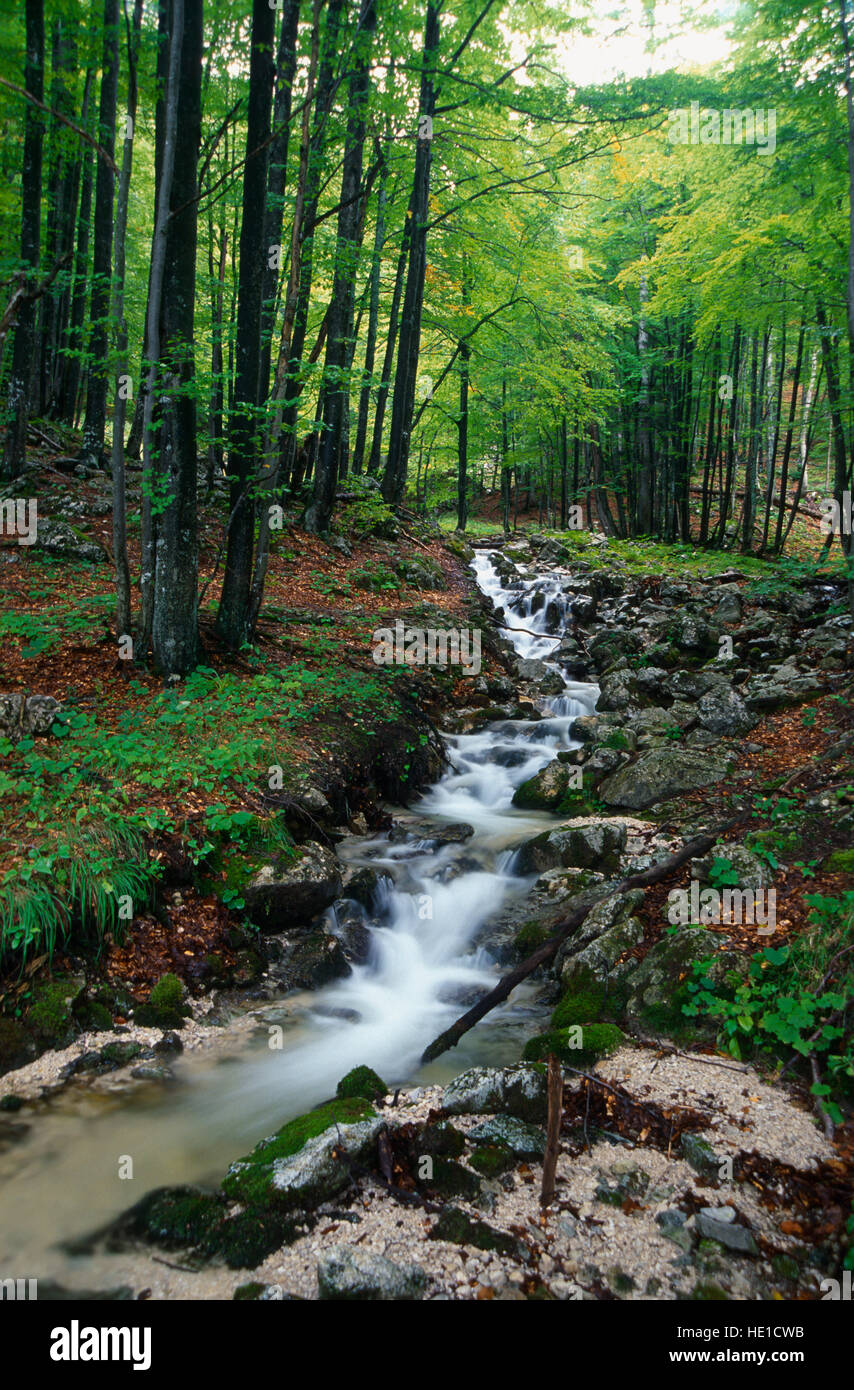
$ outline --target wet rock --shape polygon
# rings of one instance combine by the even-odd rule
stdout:
[[[442,1093],[441,1107],[447,1114],[509,1114],[526,1121],[543,1122],[547,1116],[546,1074],[543,1068],[525,1064],[501,1069],[477,1067],[464,1072],[448,1084]]]
[[[231,1164],[223,1183],[225,1194],[249,1206],[284,1211],[311,1209],[345,1190],[351,1183],[351,1166],[363,1164],[375,1158],[377,1137],[385,1122],[363,1099],[336,1100],[286,1125],[275,1135],[259,1144],[248,1157]]]
[[[382,1301],[416,1301],[422,1298],[427,1285],[427,1274],[420,1266],[413,1264],[400,1265],[379,1254],[344,1246],[321,1257],[317,1267],[318,1295],[321,1300]]]
[[[522,874],[541,873],[549,869],[570,867],[607,869],[616,867],[627,840],[626,826],[622,822],[591,821],[582,824],[544,832],[526,843],[520,848],[516,863],[517,871]]]
[[[248,916],[264,931],[279,932],[307,925],[342,894],[341,867],[335,855],[319,843],[311,842],[302,847],[295,862],[263,865],[252,877],[243,890]]]
[[[343,978],[352,972],[342,941],[330,932],[319,930],[311,933],[297,943],[287,960],[284,972],[290,988],[318,989],[336,979]]]
[[[728,765],[724,759],[676,748],[655,748],[642,753],[636,761],[621,768],[602,782],[598,793],[606,805],[634,809],[643,809],[685,791],[701,789],[721,780],[727,775]]]
[[[463,843],[474,835],[474,827],[464,822],[445,823],[430,821],[401,821],[394,824],[388,836],[391,843],[408,842],[423,842],[438,846]]]
[[[551,810],[558,806],[567,793],[572,770],[564,763],[554,760],[517,788],[512,799],[512,805],[525,809],[540,809]]]
[[[344,896],[353,900],[369,911],[373,908],[374,902],[379,889],[381,878],[377,871],[369,867],[363,867],[356,871],[348,880],[344,887]]]

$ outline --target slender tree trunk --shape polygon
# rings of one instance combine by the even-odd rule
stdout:
[[[36,301],[29,296],[22,303],[17,319],[8,392],[9,423],[7,428],[1,472],[4,479],[12,480],[20,476],[25,463],[27,430],[33,383],[34,337],[36,318]],[[27,101],[25,114],[22,190],[21,257],[27,276],[26,286],[28,295],[34,295],[40,256],[40,221],[43,126],[42,114],[33,103]],[[42,102],[44,93],[43,80],[45,50],[43,0],[26,0],[26,49],[24,85],[35,101]]]
[[[787,428],[784,444],[780,478],[780,492],[774,550],[779,552],[781,548],[782,534],[786,507],[789,467],[797,409],[797,402],[802,370],[806,325],[802,322],[799,333],[797,345]]]
[[[81,356],[87,297],[87,277],[94,162],[94,152],[87,142],[82,155],[82,170],[79,162],[75,160],[75,176],[80,182],[80,199],[77,220],[77,235],[73,274],[69,292],[70,314],[68,329],[61,356],[60,379],[58,388],[56,417],[72,427],[76,418],[82,368]],[[82,129],[89,130],[91,95],[94,82],[94,71],[90,68],[86,73],[81,121]],[[74,203],[78,200],[75,192]]]
[[[384,158],[381,172],[378,193],[376,222],[369,294],[368,329],[358,411],[356,437],[353,454],[353,474],[361,474],[363,467],[374,370],[378,326],[381,261],[386,232],[385,215],[387,192],[387,166]]]
[[[81,458],[101,466],[104,461],[104,448],[107,398],[107,361],[110,340],[109,319],[112,260],[113,212],[115,177],[110,164],[100,157],[97,163],[93,236],[93,267],[90,309],[92,328],[90,337],[86,408]],[[99,143],[112,158],[114,154],[119,65],[119,0],[104,0],[103,63],[99,110]]]
[[[355,280],[359,249],[359,194],[362,178],[367,109],[370,90],[370,56],[376,21],[375,0],[361,0],[357,36],[354,42],[353,70],[349,85],[348,112],[337,235],[336,256],[324,375],[324,429],[315,473],[313,498],[306,514],[306,527],[311,532],[326,533],[331,518],[338,478],[341,472],[349,401],[348,356],[353,323]]]
[[[439,10],[432,0],[428,0],[425,25],[415,169],[411,207],[412,231],[395,382],[388,456],[382,486],[383,497],[390,505],[399,506],[405,488],[411,425],[414,406],[425,276],[433,120],[436,98],[434,65],[437,59],[440,37]]]
[[[133,132],[137,108],[137,64],[143,0],[135,0],[132,23],[127,33],[128,75],[128,127],[125,133],[122,163],[118,188],[114,242],[115,248],[115,278],[112,317],[115,327],[117,355],[117,381],[113,408],[112,441],[113,511],[113,546],[116,580],[116,631],[119,638],[130,633],[131,621],[130,577],[127,548],[126,490],[124,436],[127,389],[131,379],[128,370],[128,336],[124,309],[126,236],[133,151]]]

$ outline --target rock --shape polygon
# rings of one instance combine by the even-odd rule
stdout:
[[[751,678],[747,684],[745,697],[747,705],[754,710],[770,709],[798,704],[820,693],[823,687],[815,674],[800,672],[789,663],[772,667],[768,672]]]
[[[697,718],[700,725],[708,731],[722,736],[737,737],[744,735],[757,725],[759,719],[748,708],[738,692],[731,687],[719,686],[703,695],[697,705]]]
[[[368,1101],[374,1101],[380,1099],[386,1095],[389,1088],[373,1069],[364,1064],[353,1069],[344,1076],[336,1088],[336,1097],[341,1098],[361,1098]]]
[[[614,979],[616,962],[627,950],[641,942],[644,937],[643,923],[631,913],[644,901],[643,890],[633,890],[628,893],[606,897],[591,910],[578,932],[571,936],[555,960],[555,973],[559,974],[564,990],[576,990],[589,987],[591,981],[602,984]],[[618,974],[628,974],[627,970],[618,967]],[[637,962],[631,961],[631,969],[637,969]]]
[[[306,926],[341,894],[342,884],[340,865],[335,855],[318,843],[310,842],[300,849],[296,862],[264,865],[252,877],[243,890],[248,916],[263,930],[273,932],[285,931],[298,926]]]
[[[516,861],[516,871],[521,874],[540,873],[553,868],[594,868],[606,870],[618,867],[619,855],[626,846],[627,834],[625,823],[609,821],[589,821],[577,825],[544,832],[527,842],[519,849]]]
[[[422,1298],[427,1284],[427,1275],[420,1266],[414,1264],[398,1265],[380,1254],[344,1246],[321,1257],[317,1265],[318,1295],[321,1300],[384,1301],[416,1301]]]
[[[388,836],[391,843],[408,842],[428,843],[437,846],[463,843],[474,835],[474,827],[465,822],[403,821],[394,823]]]
[[[446,1086],[441,1096],[441,1108],[448,1114],[508,1114],[527,1121],[544,1122],[547,1117],[546,1075],[544,1068],[523,1064],[497,1070],[479,1066],[462,1073]]]
[[[511,1116],[501,1115],[487,1120],[468,1132],[469,1141],[478,1146],[497,1146],[508,1149],[515,1157],[528,1160],[541,1160],[545,1153],[545,1135],[542,1129],[523,1122]]]
[[[706,885],[711,882],[712,867],[716,860],[724,860],[728,862],[736,885],[741,888],[757,890],[769,888],[773,884],[774,874],[768,862],[742,845],[723,843],[704,858],[691,861],[691,877]]]
[[[54,697],[40,694],[32,695],[25,698],[19,693],[0,694],[0,731],[14,743],[26,735],[47,735],[63,706]]]
[[[52,554],[67,559],[92,563],[102,563],[108,558],[101,545],[89,539],[81,532],[66,521],[58,518],[39,518],[37,544],[40,549]]]
[[[366,1101],[357,1098],[331,1102],[289,1123],[269,1139],[264,1140],[245,1158],[230,1165],[222,1186],[226,1195],[248,1206],[289,1212],[298,1209],[309,1210],[346,1189],[351,1183],[350,1165],[364,1165],[375,1158],[377,1137],[385,1122]]]
[[[729,1249],[738,1253],[753,1255],[758,1254],[758,1248],[750,1231],[744,1226],[733,1224],[735,1214],[731,1208],[705,1208],[695,1216],[695,1226],[699,1236],[717,1241]]]
[[[520,682],[533,684],[541,695],[561,694],[564,689],[564,680],[556,671],[552,670],[541,660],[533,658],[531,659],[521,659],[516,662],[516,672]]]
[[[344,896],[357,902],[370,912],[372,908],[380,885],[380,876],[377,871],[369,867],[363,867],[355,872],[344,886]]]
[[[681,1148],[684,1159],[696,1172],[705,1177],[715,1177],[719,1175],[723,1159],[703,1136],[697,1133],[688,1132],[683,1134],[681,1141]]]
[[[351,973],[351,967],[342,941],[330,932],[321,930],[311,932],[308,936],[298,942],[286,963],[285,973],[289,987],[311,990],[318,989],[336,979],[343,978]]]
[[[702,789],[726,776],[729,764],[723,759],[675,748],[654,748],[642,753],[634,762],[626,765],[605,779],[599,787],[599,795],[606,805],[634,809],[643,809],[685,791]]]
[[[714,618],[718,623],[729,624],[740,622],[742,615],[742,601],[738,590],[727,586],[723,586],[711,591],[710,598],[717,598],[713,610]]]
[[[663,937],[653,945],[643,960],[630,977],[630,992],[626,1007],[627,1018],[637,1022],[650,1019],[660,1027],[675,1026],[681,1021],[681,1009],[674,997],[678,987],[690,972],[693,961],[718,956],[715,968],[722,970],[724,962],[732,963],[731,953],[721,954],[722,937],[701,927],[689,926]]]
[[[557,807],[566,795],[571,773],[569,768],[562,762],[554,760],[517,788],[512,799],[512,805],[525,809],[539,809],[550,810]]]

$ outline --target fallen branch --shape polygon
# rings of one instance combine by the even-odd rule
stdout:
[[[422,1064],[426,1064],[457,1044],[461,1038],[498,1004],[504,1002],[515,987],[541,966],[547,964],[553,959],[564,940],[582,924],[592,908],[592,904],[575,910],[557,925],[557,931],[533,953],[502,978],[497,985],[427,1047],[422,1056]],[[630,876],[614,885],[609,894],[622,893],[660,881],[690,859],[703,856],[713,847],[722,834],[741,822],[748,813],[744,812],[713,830],[695,838],[659,863]]]

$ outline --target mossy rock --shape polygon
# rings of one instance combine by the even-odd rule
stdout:
[[[169,1250],[199,1245],[210,1235],[212,1227],[220,1223],[226,1213],[226,1205],[221,1195],[191,1186],[159,1188],[147,1194],[121,1220],[122,1227],[131,1234]]]
[[[599,1059],[616,1051],[626,1040],[625,1035],[616,1025],[608,1023],[594,1023],[582,1027],[577,1025],[561,1029],[554,1029],[529,1039],[523,1050],[523,1060],[544,1061],[551,1052],[563,1063],[582,1071]]]
[[[826,860],[823,867],[829,872],[850,874],[854,876],[854,848],[850,849],[834,851]]]
[[[232,1301],[256,1301],[261,1298],[262,1294],[266,1291],[267,1285],[259,1282],[251,1281],[237,1287],[232,1296]]]
[[[481,1194],[481,1184],[478,1176],[452,1159],[436,1156],[429,1160],[432,1171],[430,1175],[423,1178],[416,1177],[417,1186],[422,1190],[436,1193],[444,1198],[457,1198],[469,1202],[477,1201]]]
[[[307,1207],[324,1198],[325,1187],[335,1187],[339,1177],[347,1175],[346,1165],[332,1163],[327,1155],[306,1155],[306,1170],[293,1190],[280,1191],[275,1182],[277,1166],[299,1154],[306,1146],[329,1130],[357,1126],[376,1117],[375,1109],[365,1099],[354,1097],[333,1100],[304,1115],[291,1120],[273,1135],[263,1140],[246,1156],[232,1164],[223,1181],[222,1188],[226,1195],[247,1205],[261,1208],[280,1207],[288,1210],[297,1206]]]
[[[360,1098],[369,1101],[374,1101],[383,1098],[388,1092],[388,1087],[375,1071],[366,1065],[362,1065],[351,1070],[338,1084],[335,1095],[340,1099]]]
[[[470,1157],[470,1165],[482,1176],[489,1179],[496,1178],[513,1168],[517,1161],[515,1155],[506,1145],[488,1145],[480,1148]]]
[[[606,995],[605,987],[592,979],[591,982],[578,990],[572,989],[565,993],[552,1013],[551,1024],[553,1029],[563,1029],[578,1025],[588,1024],[597,1021],[600,1017],[605,1003]]]
[[[27,1020],[41,1040],[56,1046],[70,1041],[75,1031],[73,1006],[82,989],[81,979],[68,978],[45,981],[34,986],[27,1016]]]
[[[260,1141],[249,1155],[240,1160],[242,1163],[267,1164],[279,1158],[289,1157],[298,1152],[311,1139],[316,1137],[335,1124],[345,1125],[354,1124],[373,1117],[376,1112],[366,1099],[359,1097],[349,1097],[328,1102],[303,1115],[292,1119],[273,1135]]]
[[[428,1124],[413,1140],[411,1146],[417,1157],[425,1155],[455,1158],[463,1153],[465,1146],[465,1137],[457,1128],[445,1120]]]

